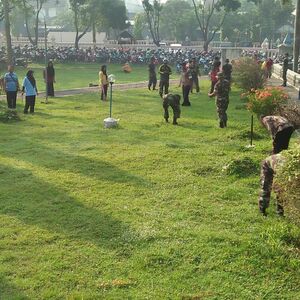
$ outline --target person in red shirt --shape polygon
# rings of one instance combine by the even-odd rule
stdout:
[[[216,61],[213,66],[213,68],[211,72],[210,71],[211,87],[209,94],[212,94],[214,90],[215,84],[216,84],[218,80],[217,75],[220,71],[221,62],[220,61]]]

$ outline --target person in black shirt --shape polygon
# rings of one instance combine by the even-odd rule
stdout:
[[[148,89],[151,90],[151,86],[153,87],[152,89],[155,90],[156,88],[157,80],[155,66],[155,57],[152,57],[149,65],[148,66],[149,76]]]
[[[289,56],[287,52],[285,55],[285,57],[283,63],[283,73],[282,78],[283,76],[283,82],[282,86],[286,87],[287,85],[287,73],[289,62]]]
[[[229,62],[229,59],[227,59],[226,58],[225,63],[222,68],[222,71],[224,75],[224,78],[230,82],[231,82],[232,66]]]
[[[172,72],[167,60],[165,58],[163,62],[159,69],[160,76],[159,93],[162,98],[163,94],[167,94],[169,93],[168,88],[169,90],[169,77]]]

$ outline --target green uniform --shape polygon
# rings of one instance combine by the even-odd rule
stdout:
[[[281,116],[267,116],[261,119],[263,124],[269,132],[271,134],[273,141],[273,154],[275,154],[279,153],[283,150],[288,149],[289,142],[292,134],[294,131],[294,126],[285,118]]]
[[[155,68],[155,64],[152,62],[151,62],[148,67],[149,75],[148,89],[150,90],[151,88],[151,86],[153,86],[153,90],[155,90],[157,82],[157,80]]]
[[[173,124],[176,125],[177,125],[177,119],[180,118],[181,111],[180,108],[180,95],[176,94],[165,94],[163,98],[164,117],[167,123],[169,118],[169,113],[168,109],[170,105],[173,111]]]
[[[199,80],[198,76],[200,76],[200,72],[199,65],[197,64],[193,64],[192,66],[191,64],[189,68],[192,76],[192,79],[193,83],[192,90],[194,86],[195,86],[197,94],[200,90],[199,84]]]
[[[229,99],[230,83],[229,81],[225,79],[220,79],[216,84],[214,88],[214,92],[216,96],[216,103],[217,111],[220,123],[220,127],[222,127],[222,128],[227,126],[227,113],[226,113],[229,103]]]
[[[169,90],[169,77],[172,72],[170,67],[166,64],[162,64],[159,69],[160,79],[159,89],[159,93],[162,98],[163,94],[168,94]]]
[[[261,171],[261,190],[259,198],[259,208],[261,212],[265,215],[266,214],[266,210],[269,206],[272,188],[276,193],[276,186],[273,187],[273,180],[279,167],[283,165],[285,161],[285,158],[281,155],[283,154],[277,154],[270,156],[267,158],[262,162]],[[284,211],[283,206],[279,203],[277,201],[277,213],[281,215],[283,215]]]

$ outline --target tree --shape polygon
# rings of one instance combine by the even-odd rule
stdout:
[[[201,31],[204,42],[204,50],[207,52],[209,44],[213,39],[218,30],[219,31],[223,24],[227,15],[230,11],[234,11],[238,9],[241,5],[239,0],[211,0],[213,1],[204,0],[200,1],[192,0],[193,5],[195,14]],[[216,13],[220,13],[219,22],[212,28],[212,20]]]
[[[147,21],[152,38],[155,45],[159,47],[160,45],[160,14],[162,10],[163,6],[160,3],[160,1],[156,0],[153,1],[153,4],[150,3],[149,0],[143,0],[142,2],[144,10],[146,15]]]
[[[161,35],[168,35],[167,38],[175,39],[177,41],[183,41],[187,35],[190,37],[197,28],[197,24],[195,19],[195,15],[193,14],[191,5],[187,1],[183,0],[168,0],[164,5],[161,14]]]
[[[24,11],[25,23],[27,34],[29,40],[32,45],[37,46],[38,42],[39,35],[39,31],[40,13],[43,7],[43,5],[48,1],[46,0],[36,0],[34,1],[35,5],[33,6],[29,0],[22,0],[22,7]],[[34,37],[32,37],[31,30],[31,20],[32,16],[34,18],[33,25]]]
[[[90,17],[90,4],[92,3],[87,0],[70,0],[70,7],[74,14],[74,24],[76,33],[75,40],[75,48],[79,50],[79,42],[82,37],[87,33],[90,28],[92,24],[92,21]],[[79,32],[82,31],[81,33]]]
[[[135,15],[134,21],[134,25],[133,32],[135,39],[139,39],[140,40],[144,39],[144,33],[146,30],[146,25],[145,27],[146,21],[145,14],[143,13],[139,13]]]
[[[7,54],[7,62],[8,64],[12,64],[13,62],[13,55],[11,38],[10,19],[10,9],[9,0],[2,0],[3,17],[5,24],[5,34],[6,38]]]
[[[294,35],[293,54],[294,60],[293,65],[293,69],[296,73],[298,71],[298,67],[300,50],[300,0],[296,0],[295,20],[294,25]],[[282,2],[284,5],[291,4],[291,0],[282,0]]]
[[[292,4],[282,5],[280,0],[265,0],[257,3],[246,1],[248,0],[241,0],[241,6],[238,10],[230,12],[225,20],[221,29],[223,37],[228,37],[230,41],[234,42],[253,41],[262,43],[263,39],[267,37],[270,42],[282,37],[279,31],[285,25],[292,25],[292,12],[294,8]]]
[[[300,46],[300,0],[297,0],[296,7],[295,21],[294,30],[294,42],[293,56],[294,58],[293,69],[296,73],[298,70],[298,66],[299,58],[300,50],[299,52]]]

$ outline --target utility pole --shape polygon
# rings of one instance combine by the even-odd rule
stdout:
[[[300,44],[300,0],[297,0],[296,7],[295,21],[294,30],[294,44],[293,54],[294,60],[293,67],[293,71],[296,72],[298,71],[299,52]]]

